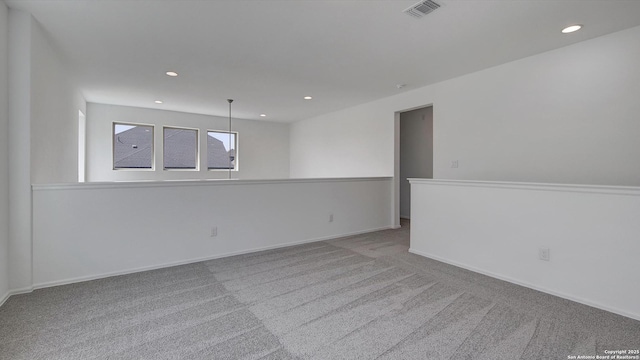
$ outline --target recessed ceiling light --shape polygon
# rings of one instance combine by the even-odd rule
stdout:
[[[158,100],[153,101],[157,104],[161,104],[164,102],[160,100]]]
[[[571,33],[580,30],[582,27],[582,25],[576,24],[577,25],[572,25],[567,27],[562,30],[562,33]]]
[[[306,100],[310,100],[313,98],[310,96],[305,96],[304,99]]]
[[[265,117],[268,115],[264,114],[260,114],[260,117]]]
[[[178,73],[173,71],[167,71],[166,74],[167,75],[171,77],[177,77],[178,75]]]

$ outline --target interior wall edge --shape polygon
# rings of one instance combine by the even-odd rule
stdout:
[[[19,289],[30,286],[32,277],[31,258],[31,150],[30,142],[31,126],[31,78],[32,18],[30,14],[19,10],[9,9],[9,78],[9,151],[11,155],[9,159],[9,283],[9,289]]]

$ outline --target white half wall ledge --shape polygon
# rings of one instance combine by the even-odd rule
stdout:
[[[147,180],[125,181],[96,182],[74,183],[48,184],[32,184],[33,191],[50,190],[71,190],[75,189],[79,190],[88,189],[113,189],[136,188],[164,187],[187,186],[217,186],[262,184],[295,183],[306,183],[349,182],[392,180],[392,177],[349,177],[341,178],[338,177],[334,178],[294,178],[272,179],[199,179],[177,180]]]
[[[118,183],[33,185],[33,287],[38,288],[59,285],[148,270],[365,233],[391,228],[391,199],[392,177],[375,178],[349,178],[258,180],[156,181]]]
[[[410,179],[412,190],[412,219],[410,252],[496,278],[574,301],[631,318],[640,320],[640,288],[634,285],[640,283],[639,241],[640,227],[637,217],[640,212],[640,187],[554,184],[428,179]],[[550,261],[539,260],[539,248],[550,248]]]
[[[490,188],[536,190],[541,191],[550,191],[573,192],[629,195],[634,196],[640,196],[640,187],[632,186],[617,186],[578,184],[548,183],[520,182],[494,181],[464,180],[434,179],[408,178],[411,184],[425,184],[447,186],[480,187]]]

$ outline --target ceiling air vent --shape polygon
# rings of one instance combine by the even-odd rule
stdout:
[[[420,2],[404,10],[403,12],[416,18],[420,18],[432,12],[440,7],[440,5],[430,0],[425,0]]]

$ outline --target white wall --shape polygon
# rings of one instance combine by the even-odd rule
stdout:
[[[87,108],[87,181],[144,180],[228,178],[228,171],[207,171],[206,158],[206,130],[228,130],[228,118],[160,110],[90,103]],[[232,172],[232,178],[249,179],[289,178],[289,125],[273,122],[232,119],[232,131],[238,131],[238,172]],[[112,149],[112,122],[138,123],[155,125],[155,147],[156,165],[154,171],[113,170]],[[169,126],[181,126],[200,129],[200,171],[164,171],[162,164],[162,125]]]
[[[394,112],[434,104],[434,177],[446,179],[471,179],[624,185],[640,185],[640,167],[635,166],[640,155],[640,144],[637,140],[640,128],[637,118],[640,111],[640,46],[640,26],[516,61],[499,66],[334,113],[294,123],[291,128],[291,177],[372,176],[394,176]],[[452,160],[459,160],[459,168],[453,170],[450,166]]]
[[[69,77],[68,64],[56,51],[54,45],[39,24],[26,12],[9,9],[9,132],[9,198],[9,254],[10,290],[14,292],[30,290],[32,282],[31,187],[31,183],[77,182],[77,122],[78,110],[84,110],[84,101]]]
[[[9,214],[9,255],[10,289],[28,289],[31,285],[31,149],[30,143],[31,101],[31,16],[27,13],[10,8],[9,16],[9,142]]]
[[[433,107],[427,107],[406,112],[400,113],[400,217],[410,219],[411,187],[408,178],[433,178]]]
[[[58,52],[48,34],[43,29],[37,21],[32,20],[31,59],[31,175],[32,183],[55,183],[78,182],[78,110],[85,111],[86,104],[78,88],[74,84],[67,60]]]
[[[8,110],[8,35],[9,26],[8,23],[8,9],[4,2],[0,2],[0,305],[4,302],[9,289],[9,261],[8,257],[9,245],[9,147],[8,143],[9,139],[8,134],[9,129]]]
[[[640,250],[638,213],[640,215],[640,187],[578,186],[541,184],[432,180],[413,180],[412,185],[413,195],[410,251],[415,253],[590,305],[640,320],[640,263],[638,257]],[[538,258],[539,248],[550,248],[550,261],[543,261]]]
[[[34,186],[33,201],[34,230],[33,251],[34,286],[39,287],[176,264],[358,233],[390,228],[391,216],[389,207],[392,178],[369,178],[362,179],[282,180],[238,180],[114,183],[87,183],[56,186],[46,185]],[[212,226],[217,226],[217,237],[210,237]],[[329,214],[334,214],[334,221],[329,223]]]
[[[393,139],[394,126],[393,121],[393,110],[389,113],[386,106],[375,103],[370,103],[319,117],[294,123],[290,127],[290,152],[291,156],[290,171],[292,178],[314,177],[367,176],[393,176]]]

